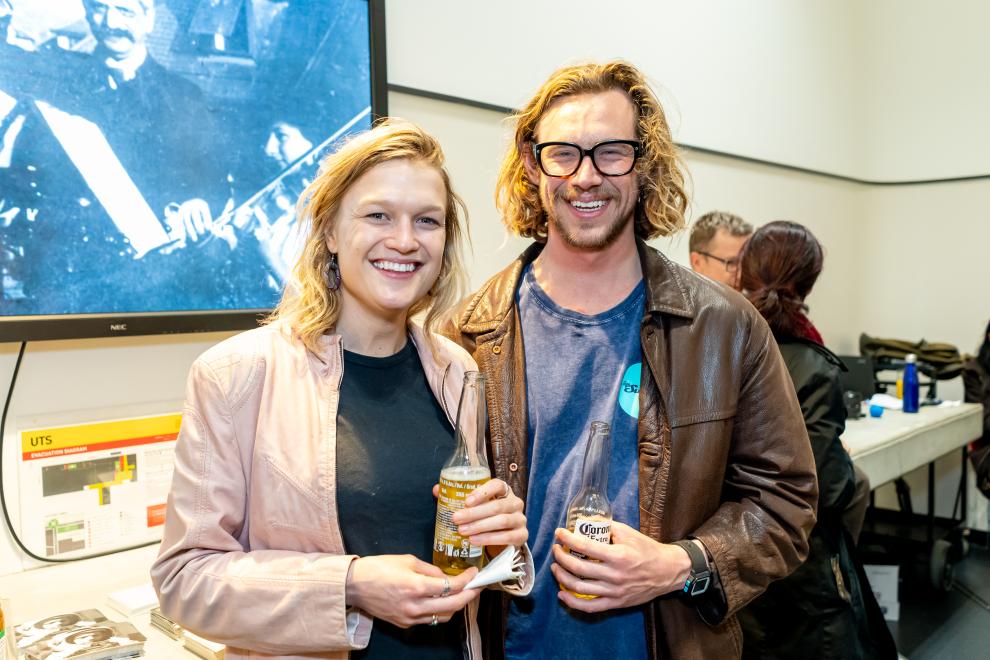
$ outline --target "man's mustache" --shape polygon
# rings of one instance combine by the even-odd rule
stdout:
[[[116,28],[108,28],[99,30],[99,36],[104,39],[109,38],[125,38],[134,41],[134,35],[128,30]]]

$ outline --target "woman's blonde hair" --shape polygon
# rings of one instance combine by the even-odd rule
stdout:
[[[369,131],[353,136],[323,162],[319,175],[304,191],[297,204],[297,218],[310,224],[304,247],[288,281],[281,300],[268,321],[284,320],[309,349],[319,353],[320,337],[333,329],[340,315],[341,305],[340,289],[330,290],[327,278],[331,256],[327,242],[343,198],[355,181],[378,164],[399,159],[409,159],[435,168],[442,178],[446,193],[444,226],[445,242],[439,277],[427,294],[410,308],[409,317],[426,310],[425,329],[432,330],[442,313],[460,298],[465,288],[466,278],[462,255],[462,242],[466,237],[467,212],[463,200],[453,191],[442,150],[437,140],[413,123],[400,119],[386,118]]]
[[[496,188],[496,204],[508,229],[519,235],[545,242],[547,235],[547,217],[541,205],[538,187],[527,178],[524,155],[534,142],[538,123],[552,104],[562,98],[582,94],[594,94],[617,90],[623,92],[630,98],[637,112],[637,139],[641,142],[642,155],[637,162],[636,170],[639,175],[640,193],[635,213],[635,234],[644,240],[669,235],[683,227],[687,200],[680,162],[663,109],[642,74],[630,64],[622,61],[614,61],[603,64],[589,63],[562,68],[553,73],[527,104],[510,118],[515,122],[514,142],[501,165]]]

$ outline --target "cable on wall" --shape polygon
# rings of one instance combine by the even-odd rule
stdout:
[[[8,413],[17,378],[26,348],[27,342],[22,340],[15,363],[0,419],[0,505],[5,523],[11,537],[22,552],[31,558],[44,563],[65,563],[100,557],[157,544],[158,540],[140,544],[77,557],[65,558],[51,558],[40,556],[30,551],[18,536],[11,521],[4,491],[3,472],[4,439]]]

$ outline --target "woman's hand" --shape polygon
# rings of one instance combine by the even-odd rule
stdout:
[[[414,625],[446,622],[479,594],[479,590],[463,588],[478,572],[476,568],[471,568],[457,576],[447,576],[437,567],[422,561],[411,555],[378,555],[358,558],[351,562],[346,579],[345,596],[347,605],[356,607],[376,618],[386,620],[404,629]]]
[[[489,556],[496,556],[506,545],[521,546],[527,541],[528,533],[523,501],[513,493],[509,485],[499,479],[492,479],[477,488],[465,498],[465,507],[453,514],[452,520],[458,527],[458,532],[476,546],[485,546]]]

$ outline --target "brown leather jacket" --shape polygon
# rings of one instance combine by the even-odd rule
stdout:
[[[638,432],[639,462],[640,531],[662,543],[693,536],[703,542],[720,577],[728,610],[720,616],[688,606],[673,594],[658,598],[646,607],[647,644],[651,658],[720,660],[740,656],[742,639],[735,613],[773,581],[791,573],[806,557],[809,534],[815,522],[817,487],[815,465],[802,414],[773,336],[763,319],[742,296],[675,264],[640,241],[639,252],[648,291],[640,334],[646,368],[642,373]],[[514,302],[521,271],[543,247],[536,243],[449,314],[441,331],[469,350],[487,378],[493,471],[525,499],[527,488],[527,416],[523,340]],[[483,605],[485,658],[502,657],[507,599]]]

